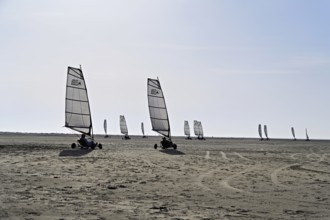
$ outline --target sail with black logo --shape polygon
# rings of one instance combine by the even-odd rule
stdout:
[[[122,139],[130,139],[130,137],[128,135],[128,130],[125,117],[123,116],[125,115],[120,115],[120,127],[121,133],[125,135]]]
[[[81,68],[68,67],[67,76],[66,90],[65,107],[65,127],[72,129],[83,134],[81,140],[80,144],[84,147],[89,147],[94,148],[97,144],[94,142],[92,121],[90,108],[86,85],[83,73]],[[76,143],[72,143],[72,148],[76,147]],[[90,136],[90,139],[85,139],[85,135]],[[97,145],[101,148],[102,146],[101,144]]]
[[[158,79],[152,79],[148,78],[147,83],[147,92],[149,112],[152,126],[152,130],[160,134],[164,137],[161,143],[162,148],[168,148],[173,147],[175,150],[177,146],[172,142],[171,137],[171,132],[169,120],[168,113],[163,92],[160,83]],[[154,147],[157,148],[157,144],[155,144]]]

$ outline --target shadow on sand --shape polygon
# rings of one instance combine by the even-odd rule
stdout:
[[[163,149],[158,151],[161,151],[159,152],[165,153],[171,155],[184,155],[186,154],[182,152],[177,150],[171,149]]]
[[[71,149],[69,150],[64,150],[60,152],[59,156],[82,156],[86,155],[94,150],[90,149]]]

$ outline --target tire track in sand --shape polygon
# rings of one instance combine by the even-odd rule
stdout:
[[[251,160],[247,158],[236,152],[234,152],[234,154],[241,158],[242,159],[243,159],[247,161],[251,161]]]
[[[294,163],[296,164],[292,164],[286,165],[274,170],[271,174],[271,181],[276,185],[280,187],[286,188],[289,189],[297,188],[298,187],[293,187],[285,185],[281,183],[280,182],[278,179],[278,174],[283,170],[296,166],[300,166],[303,164]]]
[[[253,193],[248,191],[231,186],[230,183],[231,180],[236,177],[252,170],[256,167],[254,166],[250,167],[249,167],[228,177],[224,179],[219,182],[220,186],[221,186],[230,190],[237,192],[249,194],[253,194]]]
[[[221,155],[224,160],[229,160],[227,157],[225,152],[221,151],[220,150]]]

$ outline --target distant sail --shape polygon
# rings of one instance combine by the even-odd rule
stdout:
[[[309,141],[309,136],[308,135],[307,128],[306,130],[306,141]]]
[[[295,134],[294,127],[291,127],[292,134],[294,138],[295,141],[296,139]]]
[[[142,121],[141,124],[141,128],[143,136],[145,135],[144,130],[144,125]]]
[[[268,137],[267,125],[264,125],[264,133],[268,141],[269,138]]]
[[[107,121],[108,120],[104,119],[104,125],[103,123],[104,127],[105,134],[107,137]]]
[[[190,131],[189,122],[188,121],[184,121],[184,134],[189,137],[190,137]]]
[[[171,137],[170,127],[168,114],[166,106],[165,100],[162,89],[160,83],[158,79],[152,79],[148,78],[147,83],[148,100],[148,104],[151,122],[152,126],[152,130],[157,132],[162,135],[169,138]]]
[[[128,135],[128,131],[126,121],[124,115],[120,115],[120,129],[122,134]]]
[[[259,135],[261,140],[263,140],[262,133],[262,129],[261,124],[259,124],[258,129]]]
[[[200,136],[199,127],[199,122],[196,120],[194,120],[194,132],[195,136],[199,137]]]
[[[86,85],[82,70],[77,68],[68,67],[67,77],[66,92],[65,115],[65,126],[71,129],[82,133],[93,137],[92,130],[92,123],[90,107],[88,98]]]
[[[201,121],[199,121],[198,124],[200,138],[204,139],[203,138],[204,134],[203,132],[203,129]]]

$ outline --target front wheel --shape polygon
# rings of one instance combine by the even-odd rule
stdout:
[[[173,144],[173,148],[176,150],[177,149],[177,145],[175,144]]]
[[[98,144],[98,148],[101,149],[102,149],[102,144]]]
[[[71,146],[72,149],[76,148],[76,143],[72,143]]]
[[[158,149],[156,148],[158,147],[156,143],[154,146],[154,149]]]

